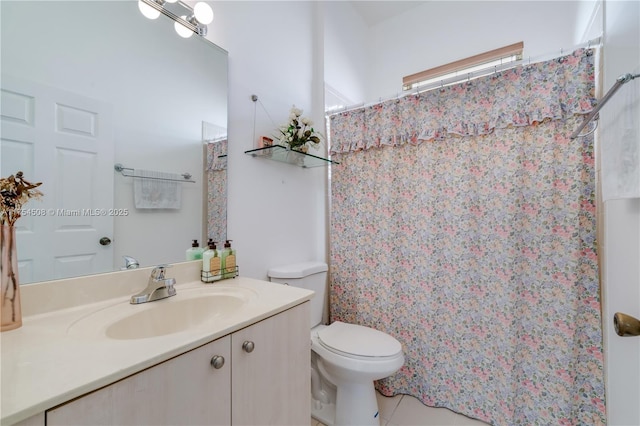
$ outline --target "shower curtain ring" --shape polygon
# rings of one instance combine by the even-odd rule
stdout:
[[[584,137],[588,136],[592,134],[597,130],[599,121],[599,112],[591,121],[593,128],[586,133],[582,133],[577,135],[576,138],[580,137]]]

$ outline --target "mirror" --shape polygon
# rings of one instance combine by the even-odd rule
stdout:
[[[30,201],[16,224],[20,284],[37,282],[123,269],[125,255],[136,259],[141,267],[182,261],[194,238],[204,247],[206,237],[222,242],[226,237],[227,52],[196,34],[186,40],[175,33],[173,21],[163,15],[152,21],[140,14],[136,1],[1,1],[2,128],[0,176],[5,177],[22,170],[29,181],[42,182],[43,199]],[[124,175],[150,175],[159,179],[139,179]],[[124,172],[115,171],[115,164],[123,165]],[[205,141],[214,142],[209,149]]]

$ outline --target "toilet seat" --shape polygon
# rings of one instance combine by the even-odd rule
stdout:
[[[396,357],[402,350],[401,344],[393,337],[385,333],[369,327],[336,321],[328,326],[323,328],[317,332],[318,342],[326,349],[343,356],[355,358],[374,359],[381,359]]]

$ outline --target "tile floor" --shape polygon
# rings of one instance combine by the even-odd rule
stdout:
[[[405,395],[398,395],[394,397],[385,397],[377,392],[378,405],[380,412],[381,419],[380,426],[486,426],[486,423],[455,413],[445,408],[434,408],[426,406],[417,399],[411,396]],[[323,424],[312,418],[310,424],[312,426],[323,426]]]

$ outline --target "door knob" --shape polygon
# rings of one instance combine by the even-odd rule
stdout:
[[[219,355],[216,355],[212,357],[210,363],[215,369],[219,369],[223,367],[224,366],[225,360],[223,356]]]
[[[107,237],[102,237],[99,241],[100,244],[104,246],[107,246],[111,244],[111,240]]]
[[[614,326],[616,333],[620,336],[640,336],[640,320],[628,315],[619,312],[614,315]]]
[[[250,353],[254,350],[255,346],[254,342],[250,341],[245,341],[242,346],[242,348],[245,352]]]

